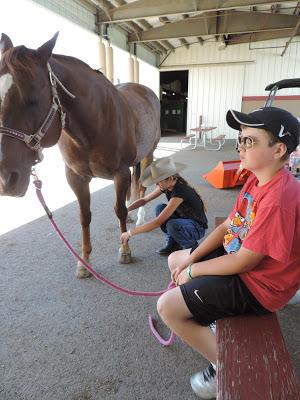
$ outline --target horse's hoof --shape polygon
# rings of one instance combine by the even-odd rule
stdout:
[[[121,253],[120,251],[119,256],[119,263],[123,264],[127,264],[131,263],[132,259],[131,256],[131,252],[127,253]]]
[[[91,275],[89,271],[80,263],[79,264],[78,262],[77,267],[75,274],[77,278],[86,278],[90,276]]]

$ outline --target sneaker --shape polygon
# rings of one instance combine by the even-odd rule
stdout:
[[[216,396],[216,372],[211,363],[206,369],[193,375],[190,380],[191,386],[193,390],[196,395],[203,399],[214,399]]]

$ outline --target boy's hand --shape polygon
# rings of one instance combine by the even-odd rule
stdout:
[[[178,280],[180,274],[181,274],[182,271],[186,269],[188,265],[186,265],[186,263],[182,265],[177,267],[177,268],[173,270],[171,274],[171,278],[172,282],[174,282],[176,285]]]
[[[187,268],[183,269],[177,277],[177,279],[175,283],[176,283],[176,286],[178,286],[188,282],[189,280],[190,282],[190,279],[187,272]]]

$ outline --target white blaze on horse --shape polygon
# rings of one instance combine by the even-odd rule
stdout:
[[[30,179],[31,169],[41,158],[41,149],[58,144],[65,163],[66,177],[79,202],[82,233],[82,258],[88,262],[92,248],[90,238],[90,225],[91,219],[89,183],[93,177],[113,179],[116,193],[115,212],[120,222],[120,232],[126,232],[127,209],[124,201],[129,197],[131,182],[139,198],[144,195],[145,190],[138,181],[141,172],[152,162],[153,154],[160,137],[160,103],[155,94],[147,87],[133,83],[122,84],[114,86],[100,73],[93,70],[84,62],[69,56],[52,54],[57,38],[57,34],[36,50],[29,49],[24,46],[14,47],[9,37],[2,33],[0,44],[1,57],[0,66],[0,135],[1,139],[0,178],[0,194],[18,197],[26,193]],[[127,263],[131,261],[131,254],[128,244],[120,248],[120,262]],[[76,274],[79,278],[89,274],[79,262]],[[133,174],[130,173],[129,166],[133,166]]]

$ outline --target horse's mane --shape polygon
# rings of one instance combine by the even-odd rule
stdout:
[[[7,69],[9,73],[11,73],[21,99],[21,101],[25,101],[25,96],[29,96],[32,92],[32,86],[36,79],[34,72],[40,61],[35,50],[32,50],[22,45],[8,49],[2,56],[0,63],[0,69]],[[51,59],[64,63],[73,63],[80,65],[95,74],[100,78],[100,76],[104,77],[101,71],[92,69],[88,64],[77,58],[59,54],[53,54],[49,61],[51,65]]]
[[[23,98],[23,94],[28,92],[31,83],[34,78],[33,67],[37,65],[36,57],[34,51],[23,46],[18,46],[7,50],[2,56],[1,61],[1,66],[2,68],[6,67],[13,77],[15,83],[18,89],[21,98]]]
[[[104,76],[103,71],[102,73],[101,69],[95,69],[93,68],[85,62],[75,57],[66,55],[57,54],[53,54],[52,57],[53,58],[60,61],[64,61],[76,63],[82,66],[87,68],[87,69],[96,73],[99,75],[100,75]]]

